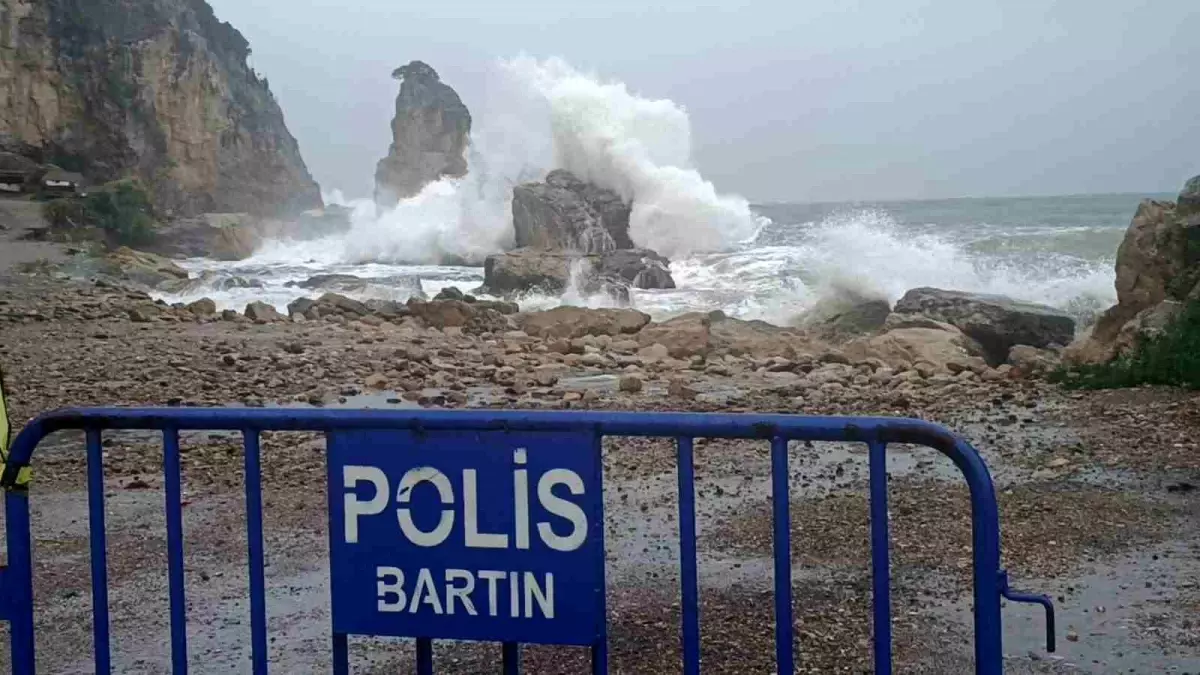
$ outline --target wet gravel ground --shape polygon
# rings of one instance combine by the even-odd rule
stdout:
[[[693,377],[702,390],[737,392],[725,398],[669,399],[651,371],[645,392],[622,394],[602,374],[584,373],[600,395],[570,405],[605,409],[787,412],[902,415],[934,420],[964,434],[983,453],[995,478],[1000,501],[1004,560],[1016,587],[1053,594],[1059,606],[1059,653],[1045,654],[1040,612],[1016,604],[1005,609],[1006,673],[1200,673],[1200,449],[1200,396],[1170,389],[1072,394],[1038,382],[1000,382],[978,396],[862,395],[848,401],[800,401],[754,373]],[[1,305],[0,348],[17,424],[39,411],[74,404],[286,403],[301,406],[319,388],[323,405],[416,406],[399,396],[371,395],[362,382],[399,348],[413,345],[412,336],[365,332],[341,326],[133,323],[103,309],[121,298],[82,296],[98,306],[81,310],[73,288],[24,281]],[[792,444],[790,471],[797,673],[871,672],[866,452],[856,445]],[[703,664],[705,673],[774,673],[769,457],[763,442],[697,441],[696,459]],[[889,454],[896,672],[965,673],[973,667],[969,599],[969,525],[966,491],[950,462],[931,450],[897,446]],[[675,452],[670,440],[608,439],[605,454],[611,673],[680,672]],[[278,433],[262,439],[270,649],[274,673],[329,671],[327,540],[323,443],[315,435]],[[193,672],[249,672],[249,634],[242,456],[237,436],[193,432],[183,440],[190,662]],[[169,673],[170,659],[161,452],[152,434],[107,434],[105,456],[114,659],[122,673]],[[42,673],[92,672],[85,466],[80,435],[65,433],[46,440],[38,454],[33,492],[39,663]],[[353,672],[382,673],[411,669],[412,646],[401,641],[354,639]],[[439,643],[437,672],[498,672],[500,651],[491,645]],[[522,650],[527,673],[588,673],[587,650],[530,646]],[[541,398],[537,388],[515,394],[500,386],[469,388],[471,406],[562,407],[561,383]],[[460,348],[458,336],[420,335],[424,349]],[[287,351],[299,341],[303,356]]]

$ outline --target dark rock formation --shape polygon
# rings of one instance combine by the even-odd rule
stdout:
[[[886,299],[870,298],[848,291],[823,296],[809,311],[800,317],[799,326],[812,332],[823,339],[839,342],[858,336],[873,334],[882,328],[891,312],[891,305]]]
[[[471,125],[470,113],[454,90],[442,82],[434,69],[419,60],[394,70],[393,77],[402,82],[392,123],[393,140],[387,156],[377,165],[375,200],[381,207],[392,208],[399,200],[417,195],[427,184],[446,176],[458,177],[467,174],[466,152]]]
[[[648,249],[623,249],[603,254],[598,257],[594,273],[601,281],[614,282],[636,289],[672,289],[676,287],[669,270],[670,262],[666,257]]]
[[[675,287],[669,272],[667,259],[647,249],[629,249],[600,254],[584,255],[572,252],[526,248],[489,256],[485,262],[485,280],[480,292],[501,297],[511,297],[530,292],[538,292],[552,295],[563,293],[574,284],[577,290],[585,294],[607,293],[621,300],[628,300],[628,288],[650,289]]]
[[[544,182],[523,184],[514,188],[512,204],[516,246],[571,251],[589,254],[604,253],[619,249],[634,248],[628,233],[631,208],[616,193],[584,182],[565,170],[556,170],[549,173]]]
[[[556,170],[549,173],[545,181],[518,185],[513,192],[513,220],[517,250],[486,259],[484,292],[506,296],[534,291],[551,294],[562,293],[573,285],[584,294],[607,293],[622,301],[628,299],[630,288],[649,289],[675,288],[669,269],[670,261],[652,250],[634,248],[628,232],[631,207],[616,193],[582,181],[567,171]]]
[[[1071,363],[1103,363],[1133,349],[1143,337],[1158,333],[1180,309],[1185,300],[1200,300],[1200,175],[1187,181],[1177,203],[1146,200],[1139,205],[1117,253],[1115,285],[1119,303],[1104,312],[1087,334],[1068,348],[1064,358]]]
[[[917,314],[953,325],[982,346],[985,358],[993,366],[1004,364],[1011,348],[1016,345],[1027,345],[1035,347],[1064,346],[1074,339],[1075,323],[1071,317],[1051,307],[1018,301],[1002,296],[969,293],[931,288],[911,289],[897,304],[894,311],[901,314]]]
[[[248,66],[249,44],[235,28],[218,20],[204,0],[0,0],[0,100],[5,103],[0,125],[5,149],[14,149],[39,163],[81,173],[94,185],[133,175],[150,187],[157,209],[167,216],[208,212],[246,212],[260,214],[300,211],[322,205],[319,190],[309,174],[266,81]]]

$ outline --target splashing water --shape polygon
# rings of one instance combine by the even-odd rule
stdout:
[[[635,306],[659,318],[691,310],[721,309],[734,316],[788,324],[825,294],[848,292],[895,301],[908,289],[924,286],[1001,294],[1060,307],[1085,320],[1115,300],[1111,257],[1136,199],[1110,197],[916,202],[879,208],[844,207],[812,217],[794,216],[813,207],[782,205],[757,214],[741,196],[720,194],[691,164],[691,129],[686,112],[674,102],[640,97],[621,84],[581,73],[559,59],[539,60],[522,56],[496,64],[481,102],[472,104],[476,124],[468,153],[469,175],[430,183],[420,194],[380,213],[371,200],[349,201],[337,190],[326,194],[326,202],[351,208],[350,230],[315,241],[273,241],[242,263],[188,262],[190,268],[260,279],[264,288],[201,289],[166,299],[187,301],[208,294],[221,306],[239,308],[251,300],[264,299],[281,307],[301,292],[282,284],[320,273],[354,274],[375,280],[363,294],[403,299],[410,290],[388,288],[386,279],[417,276],[426,295],[452,284],[469,291],[480,285],[483,258],[512,246],[511,197],[514,185],[542,178],[552,168],[566,168],[589,182],[614,190],[633,204],[630,233],[634,242],[670,256],[677,290],[632,292]],[[536,310],[562,304],[606,306],[609,298],[585,296],[575,283],[563,297],[528,297],[522,306]],[[1017,214],[1001,225],[988,225],[1001,201],[1001,213]]]

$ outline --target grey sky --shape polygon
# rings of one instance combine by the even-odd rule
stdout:
[[[480,99],[489,62],[523,52],[537,57],[560,56],[578,68],[623,81],[646,97],[674,99],[690,112],[696,165],[721,191],[739,193],[755,201],[796,201],[1177,190],[1187,177],[1200,172],[1200,138],[1195,127],[1200,98],[1194,72],[1200,61],[1200,14],[1193,0],[795,0],[698,3],[694,0],[626,0],[535,2],[527,0],[209,0],[220,18],[230,21],[251,40],[254,67],[268,77],[310,167],[323,187],[368,195],[375,162],[386,152],[396,84],[390,70],[412,59],[426,60],[471,106]]]

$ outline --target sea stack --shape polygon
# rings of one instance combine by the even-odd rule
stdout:
[[[434,69],[421,61],[414,61],[393,71],[393,77],[402,83],[396,102],[396,112],[392,124],[393,139],[388,155],[377,164],[375,199],[380,208],[393,208],[399,200],[415,196],[427,185],[445,176],[460,177],[467,173],[466,151],[471,127],[470,113],[453,88],[443,83]]]

